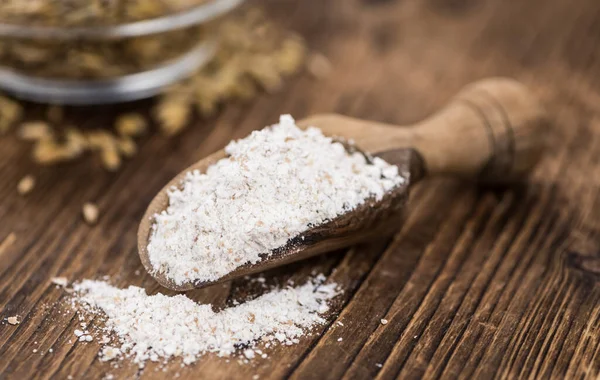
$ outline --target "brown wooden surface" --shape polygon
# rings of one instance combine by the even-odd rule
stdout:
[[[336,70],[322,82],[302,75],[289,82],[281,93],[263,96],[248,105],[229,105],[214,119],[203,121],[172,141],[155,135],[144,141],[139,154],[117,174],[107,174],[90,161],[41,170],[29,162],[28,151],[13,137],[0,137],[0,243],[0,272],[0,317],[19,315],[23,321],[18,327],[0,323],[0,373],[2,378],[99,378],[109,373],[117,377],[172,378],[178,373],[185,378],[279,378],[289,376],[293,378],[456,378],[596,378],[600,370],[600,70],[600,3],[594,0],[477,1],[473,0],[330,0],[326,1],[260,0],[274,18],[304,34],[311,46],[327,54]],[[269,274],[269,282],[280,282],[292,276],[299,282],[314,269],[324,271],[345,289],[328,324],[297,345],[275,349],[268,359],[244,366],[208,355],[186,369],[173,362],[164,373],[151,363],[143,370],[124,362],[117,370],[97,360],[98,344],[76,344],[73,333],[79,322],[65,305],[69,296],[49,283],[51,276],[62,275],[72,280],[110,274],[120,286],[135,284],[157,291],[155,280],[144,274],[135,248],[137,223],[152,196],[181,169],[223,146],[227,142],[275,120],[283,111],[301,117],[320,112],[334,112],[387,123],[411,124],[437,109],[467,82],[491,75],[510,75],[527,84],[544,100],[557,129],[549,136],[551,148],[527,185],[502,191],[446,179],[424,181],[412,194],[407,220],[393,239],[356,247],[345,253],[333,254]],[[229,299],[260,291],[240,280],[233,284],[194,292],[195,299],[222,305]],[[80,218],[80,206],[89,199],[98,203],[102,214],[98,226],[88,227]],[[39,178],[35,191],[25,198],[16,195],[16,182],[28,172]]]

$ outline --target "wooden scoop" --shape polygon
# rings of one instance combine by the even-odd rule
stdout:
[[[324,134],[353,140],[358,148],[379,156],[399,167],[399,172],[408,179],[403,185],[390,192],[379,201],[369,201],[351,212],[344,214],[325,224],[313,228],[293,239],[285,246],[274,251],[259,263],[243,265],[215,282],[193,282],[177,285],[161,274],[154,271],[148,256],[147,247],[155,214],[165,210],[168,205],[167,190],[173,186],[179,186],[185,174],[192,170],[204,171],[218,160],[226,156],[222,149],[186,169],[169,182],[151,202],[141,222],[138,233],[138,249],[141,260],[146,269],[161,285],[174,290],[182,291],[200,287],[254,273],[392,233],[398,230],[410,186],[414,184],[424,175],[448,175],[486,182],[507,183],[523,178],[539,159],[548,125],[545,113],[531,93],[521,84],[511,79],[494,78],[480,81],[466,87],[443,109],[428,119],[409,127],[403,127],[356,119],[334,114],[317,115],[298,122],[301,127],[314,126],[320,128]]]

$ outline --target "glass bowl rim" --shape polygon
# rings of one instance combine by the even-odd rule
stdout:
[[[209,39],[200,43],[188,52],[157,67],[144,71],[108,79],[92,79],[88,80],[40,78],[21,74],[13,70],[0,68],[0,88],[20,99],[38,103],[71,105],[75,106],[120,103],[147,98],[157,95],[166,87],[182,79],[191,75],[213,58],[218,45],[216,39]]]

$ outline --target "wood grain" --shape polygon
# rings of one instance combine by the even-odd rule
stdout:
[[[20,325],[0,324],[0,378],[101,378],[108,373],[118,378],[245,378],[371,378],[597,378],[600,372],[600,79],[599,75],[600,5],[597,1],[401,0],[333,0],[327,1],[261,0],[273,18],[303,34],[311,46],[328,56],[336,69],[320,82],[304,74],[289,81],[280,94],[264,95],[249,104],[227,105],[214,119],[199,121],[182,135],[171,140],[155,135],[144,140],[139,153],[117,174],[104,173],[98,163],[83,162],[43,169],[31,164],[26,150],[13,136],[0,137],[0,241],[15,240],[0,249],[0,317],[19,315]],[[119,286],[140,285],[152,292],[160,291],[155,281],[144,273],[136,251],[136,225],[153,195],[181,169],[224,146],[226,142],[275,121],[280,113],[288,112],[300,118],[311,114],[333,112],[389,124],[411,125],[439,108],[462,86],[480,78],[499,75],[516,77],[544,101],[556,130],[547,137],[551,149],[527,184],[507,189],[485,188],[446,179],[422,182],[411,195],[408,217],[391,240],[383,240],[293,265],[267,274],[269,283],[281,283],[291,278],[300,283],[312,270],[322,271],[347,290],[335,303],[329,322],[297,345],[274,350],[268,359],[244,366],[208,355],[192,366],[183,368],[173,361],[164,373],[151,364],[142,370],[125,361],[118,369],[97,360],[98,343],[75,343],[73,332],[80,322],[68,306],[68,294],[50,284],[50,278],[59,274],[73,280],[109,274]],[[244,280],[192,292],[195,299],[220,305],[260,291]],[[91,227],[82,222],[79,211],[85,201],[95,201],[102,211],[98,225]],[[39,180],[36,189],[25,198],[16,194],[17,181],[30,172]],[[101,117],[94,116],[85,125],[100,125],[112,115],[110,110]],[[90,112],[74,112],[72,120],[88,120]],[[130,106],[146,110],[147,102]]]

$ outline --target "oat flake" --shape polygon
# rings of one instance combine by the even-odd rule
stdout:
[[[34,189],[36,181],[35,182],[35,178],[31,175],[26,175],[26,176],[22,178],[19,182],[17,186],[17,190],[20,195],[25,195],[29,193]]]

